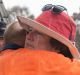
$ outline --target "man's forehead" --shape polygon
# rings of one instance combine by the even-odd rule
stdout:
[[[26,31],[36,33],[43,34],[46,35],[40,31],[39,31],[28,25],[27,26]]]

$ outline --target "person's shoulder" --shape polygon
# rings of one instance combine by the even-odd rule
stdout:
[[[53,52],[51,52],[43,50],[32,50],[24,48],[19,48],[21,49],[13,50],[9,50],[9,49],[2,52],[0,56],[0,65],[4,65],[5,66],[0,66],[0,69],[3,68],[4,68],[4,70],[8,73],[6,74],[12,73],[12,75],[22,75],[24,73],[25,73],[24,75],[39,75],[37,74],[44,75],[42,74],[49,75],[58,75],[56,74],[63,75],[80,75],[80,62],[79,62],[76,60],[73,61],[73,62],[68,58],[67,58],[60,54]],[[0,70],[0,71],[1,74],[2,70]]]

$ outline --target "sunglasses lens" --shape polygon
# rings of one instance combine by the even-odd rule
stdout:
[[[49,4],[45,5],[42,9],[42,11],[46,11],[52,8],[54,6],[52,4]]]
[[[68,10],[66,8],[60,5],[57,5],[51,10],[55,13],[60,13],[65,10]]]

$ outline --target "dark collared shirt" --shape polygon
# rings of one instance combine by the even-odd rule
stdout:
[[[15,50],[20,48],[24,48],[23,47],[13,43],[9,43],[7,44],[2,48],[0,48],[1,51],[8,49]]]

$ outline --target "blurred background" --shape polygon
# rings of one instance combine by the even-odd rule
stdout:
[[[75,20],[77,27],[76,36],[75,40],[76,44],[75,42],[77,49],[78,47],[79,52],[80,50],[80,0],[0,0],[0,47],[2,47],[4,39],[3,41],[3,34],[5,30],[7,24],[8,24],[15,21],[16,20],[16,16],[23,16],[28,17],[32,19],[36,18],[41,12],[41,8],[46,4],[47,4],[62,5],[66,7],[69,15]]]

